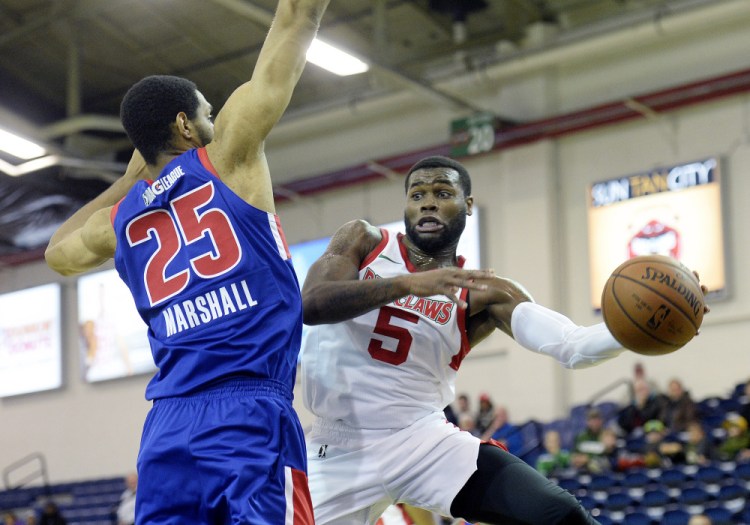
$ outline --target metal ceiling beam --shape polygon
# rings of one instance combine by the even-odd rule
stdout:
[[[124,133],[119,117],[104,115],[85,114],[81,115],[77,115],[44,127],[39,130],[39,136],[46,140],[62,137],[77,133],[84,131],[101,131],[119,133]]]
[[[467,110],[473,112],[490,111],[486,108],[480,107],[455,95],[444,92],[425,82],[412,78],[397,70],[382,64],[368,57],[358,56],[350,50],[346,51],[369,64],[372,73],[392,83],[419,93],[426,98],[434,101],[442,105],[447,105],[458,110]],[[273,19],[273,13],[244,0],[210,0],[215,4],[223,7],[258,24],[269,27]]]

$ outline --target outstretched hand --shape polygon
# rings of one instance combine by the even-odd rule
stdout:
[[[467,308],[468,304],[457,295],[461,288],[466,288],[470,290],[484,290],[488,288],[487,284],[476,282],[480,280],[486,280],[494,277],[494,270],[466,270],[450,267],[452,268],[442,268],[409,274],[408,283],[409,293],[416,296],[425,297],[436,295],[445,295],[462,309]]]
[[[704,299],[703,303],[704,305],[704,315],[710,312],[710,308],[706,305],[705,300],[705,296],[708,292],[708,290],[707,286],[701,283],[700,286]],[[697,271],[693,270],[693,273],[695,277],[698,281],[700,284],[700,277]],[[695,334],[696,336],[700,334],[700,330],[697,330]]]

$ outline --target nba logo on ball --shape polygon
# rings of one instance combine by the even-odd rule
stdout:
[[[649,319],[648,324],[649,327],[655,330],[658,329],[661,324],[671,311],[671,309],[665,305],[660,305],[654,315]]]
[[[704,299],[699,282],[690,270],[677,260],[662,255],[648,255],[633,258],[625,262],[613,271],[605,285],[602,296],[602,314],[607,327],[620,344],[637,353],[648,355],[659,355],[672,352],[682,347],[694,337],[702,323],[704,311]]]

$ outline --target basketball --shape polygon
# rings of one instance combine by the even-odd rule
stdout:
[[[633,257],[616,268],[606,282],[602,296],[602,312],[605,324],[618,342],[631,351],[645,355],[660,355],[670,353],[682,347],[694,337],[701,325],[704,313],[704,297],[698,280],[690,269],[675,259],[659,255]]]

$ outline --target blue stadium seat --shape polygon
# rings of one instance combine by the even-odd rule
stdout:
[[[631,512],[625,516],[623,521],[623,525],[652,525],[652,518],[646,514],[639,512]]]
[[[549,430],[557,431],[560,435],[562,448],[572,450],[574,445],[575,435],[569,419],[565,418],[566,419],[559,419],[543,424],[542,429],[542,435]]]
[[[710,508],[706,508],[703,512],[706,516],[710,518],[712,525],[734,525],[733,517],[733,513],[729,510],[723,507],[712,507]]]
[[[584,495],[577,498],[581,504],[586,510],[591,511],[598,507],[598,502],[591,496]]]
[[[605,401],[597,404],[596,406],[602,414],[605,423],[608,422],[616,417],[620,407],[617,402],[609,401]]]
[[[697,487],[689,487],[683,490],[678,497],[678,503],[691,513],[699,513],[703,511],[707,502],[710,500],[710,494],[705,489],[695,486]]]
[[[739,400],[732,398],[719,398],[719,405],[720,409],[726,413],[733,412],[740,412],[742,408],[742,404]]]
[[[747,499],[750,495],[745,487],[737,483],[733,483],[722,486],[716,496],[717,501],[721,503],[722,506],[729,509],[733,512],[737,512],[743,508]]]
[[[632,497],[641,497],[644,493],[646,489],[652,482],[651,478],[643,471],[637,470],[625,474],[621,482],[622,487],[624,487]]]
[[[582,489],[582,484],[575,478],[563,478],[558,480],[558,485],[562,488],[574,495],[580,490]]]
[[[750,462],[744,462],[742,463],[738,463],[734,471],[735,476],[737,480],[744,484],[746,488],[750,489]]]
[[[641,505],[647,514],[654,520],[659,521],[663,515],[667,508],[668,503],[672,500],[665,490],[658,489],[654,489],[645,492],[641,500]]]
[[[604,474],[598,475],[593,475],[588,485],[588,491],[605,491],[607,492],[618,485],[617,481],[613,476]]]
[[[731,392],[730,396],[732,399],[736,399],[738,400],[744,396],[745,388],[745,382],[743,382],[735,385]]]
[[[743,509],[743,510],[739,512],[736,516],[737,523],[742,524],[750,524],[750,504]]]
[[[660,476],[660,481],[662,485],[671,488],[682,488],[691,478],[682,470],[675,468],[670,469],[665,469]]]
[[[715,484],[721,484],[727,476],[725,472],[716,466],[712,465],[706,465],[698,468],[694,476],[697,481],[704,485]]]
[[[600,525],[615,525],[615,521],[614,521],[609,517],[607,515],[601,514],[597,516],[595,516],[595,517],[597,521],[598,521]]]
[[[632,436],[627,438],[625,442],[625,447],[628,452],[635,454],[640,454],[644,452],[646,445],[645,436],[640,435],[638,436]]]
[[[616,492],[608,495],[606,499],[603,503],[604,508],[609,512],[618,511],[623,511],[634,504],[633,498],[624,492]]]
[[[664,513],[661,520],[660,525],[687,525],[689,521],[690,517],[690,513],[684,510],[680,509],[673,509]]]

